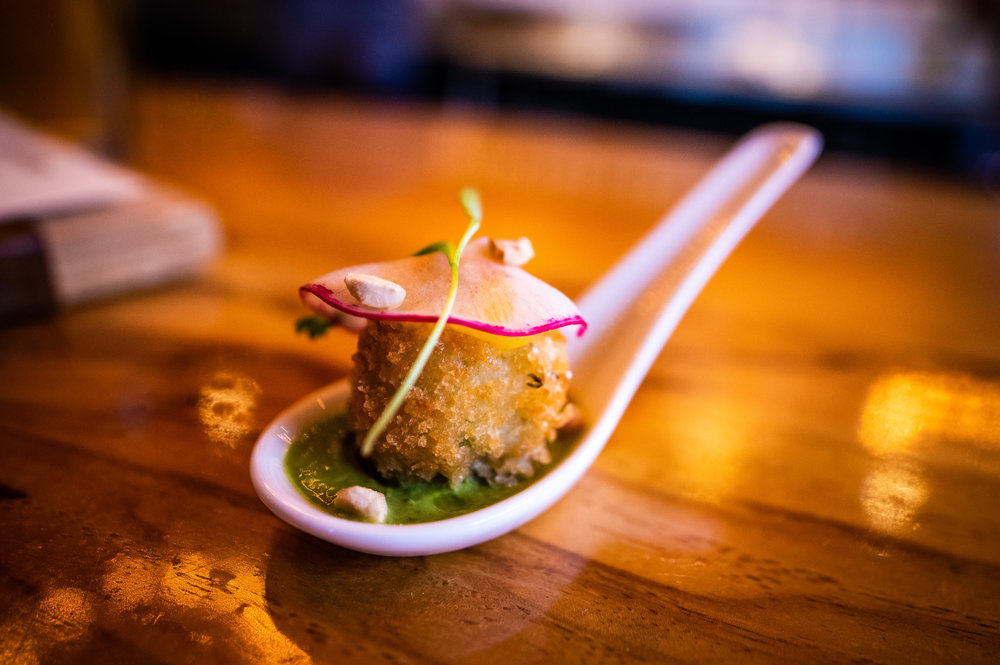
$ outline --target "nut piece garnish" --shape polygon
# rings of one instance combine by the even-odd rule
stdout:
[[[370,274],[354,273],[348,273],[344,280],[348,290],[361,304],[380,309],[392,309],[400,306],[405,298],[406,292],[404,288],[394,282]]]
[[[534,251],[530,239],[526,237],[521,237],[515,240],[510,240],[490,239],[490,251],[492,256],[499,261],[507,265],[516,266],[522,266],[534,257]]]
[[[333,503],[334,507],[352,513],[369,521],[383,523],[387,516],[387,502],[384,494],[375,490],[361,486],[352,486],[340,490],[335,494]]]

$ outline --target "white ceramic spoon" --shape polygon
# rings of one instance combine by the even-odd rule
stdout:
[[[468,514],[429,523],[402,525],[364,523],[336,517],[312,505],[292,484],[284,471],[284,458],[290,441],[302,428],[343,406],[349,396],[346,381],[337,382],[301,399],[275,419],[261,435],[251,456],[251,476],[259,497],[276,515],[295,527],[340,546],[374,554],[404,556],[432,554],[460,549],[492,539],[528,522],[561,498],[577,481],[601,451],[654,360],[699,292],[735,247],[776,200],[813,162],[823,146],[821,136],[811,128],[790,124],[772,124],[758,129],[745,136],[663,220],[577,301],[589,327],[585,336],[571,338],[568,349],[574,374],[572,393],[587,415],[587,426],[574,450],[542,478],[511,497]]]

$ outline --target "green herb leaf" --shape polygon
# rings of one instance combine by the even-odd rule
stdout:
[[[439,251],[450,257],[454,252],[454,248],[450,241],[440,241],[427,246],[416,252],[413,256],[419,256],[434,253]]]
[[[319,315],[308,315],[298,319],[295,324],[295,333],[306,334],[312,339],[323,336],[332,324],[328,319]]]
[[[482,214],[479,194],[474,188],[464,188],[460,194],[460,200],[469,218],[469,223],[463,236],[456,249],[446,242],[429,246],[430,251],[443,251],[447,257],[451,271],[451,283],[445,306],[406,377],[397,389],[386,408],[365,435],[361,445],[361,454],[366,457],[370,455],[377,440],[401,407],[406,396],[418,379],[443,331],[454,305],[458,286],[458,268],[461,255],[471,238],[480,227]]]

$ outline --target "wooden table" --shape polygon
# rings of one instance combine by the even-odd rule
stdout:
[[[267,511],[251,489],[247,461],[256,436],[284,406],[347,373],[354,338],[340,330],[316,342],[294,335],[298,284],[337,266],[404,255],[434,240],[458,237],[465,225],[455,197],[461,185],[478,185],[485,201],[485,235],[530,235],[538,253],[531,271],[576,296],[692,185],[729,144],[718,137],[573,120],[282,95],[256,88],[224,90],[161,85],[145,88],[137,100],[132,159],[137,167],[189,188],[216,205],[229,235],[226,254],[204,278],[66,312],[54,320],[0,330],[0,661],[7,663],[170,663],[883,662],[997,662],[1000,642],[1000,219],[997,194],[838,155],[826,155],[763,221],[710,284],[666,347],[595,466],[557,507],[514,533],[465,551],[414,559],[383,558],[346,551],[294,530]]]

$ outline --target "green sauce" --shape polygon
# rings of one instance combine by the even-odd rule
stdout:
[[[386,483],[370,472],[351,440],[349,419],[346,412],[340,412],[303,429],[292,442],[285,456],[285,469],[294,486],[312,503],[331,514],[347,518],[355,517],[333,507],[333,499],[338,490],[357,484],[385,493],[388,505],[387,523],[402,524],[436,521],[464,514],[491,505],[516,493],[533,483],[567,454],[575,442],[575,437],[559,437],[550,447],[554,461],[534,476],[510,487],[492,486],[476,478],[467,478],[458,489],[452,489],[445,480]]]

